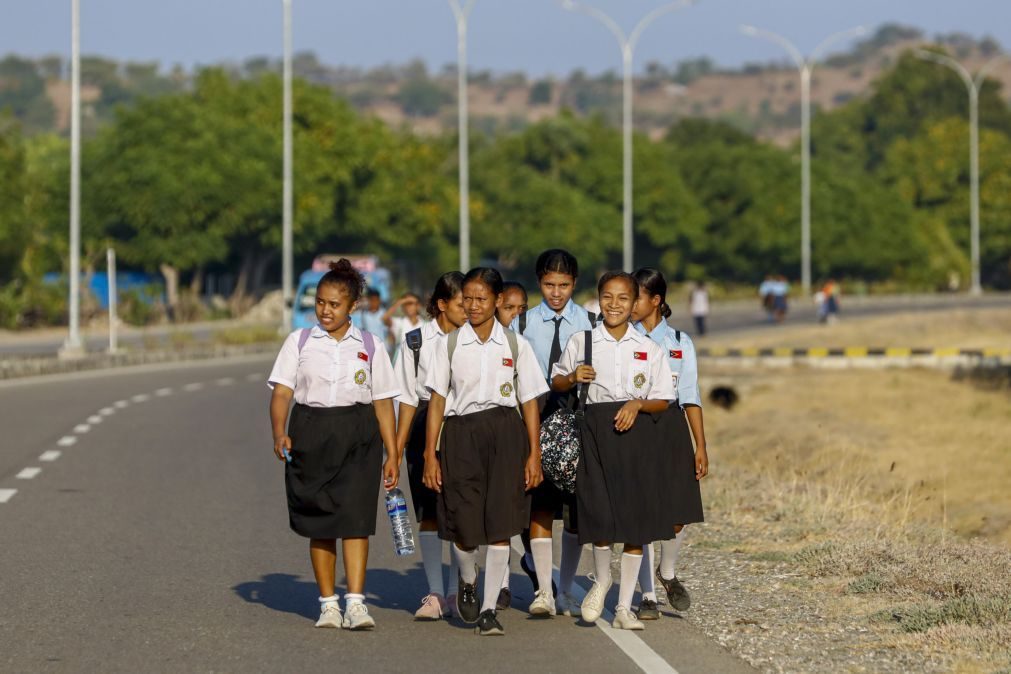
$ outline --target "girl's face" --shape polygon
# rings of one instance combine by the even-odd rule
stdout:
[[[638,300],[638,287],[634,288],[625,278],[616,278],[606,282],[599,294],[599,301],[605,326],[613,328],[628,322]]]
[[[637,322],[641,321],[650,316],[659,307],[660,301],[660,295],[653,296],[640,284],[638,292],[638,300],[633,309],[631,316],[632,321]]]
[[[317,287],[316,296],[315,311],[317,320],[324,330],[331,334],[345,327],[350,321],[350,316],[354,312],[356,303],[352,301],[351,296],[346,287],[340,284],[326,283]]]
[[[406,317],[413,321],[418,317],[420,310],[420,303],[418,299],[412,296],[407,296],[401,306]]]
[[[463,289],[463,303],[468,319],[472,326],[476,327],[495,317],[496,311],[502,302],[502,295],[496,295],[488,285],[478,280],[474,280],[467,283]]]
[[[501,307],[497,310],[497,319],[507,328],[518,315],[527,311],[527,297],[521,290],[514,288],[503,293],[503,299]]]
[[[437,304],[440,311],[451,324],[457,328],[463,325],[467,320],[467,315],[463,305],[463,293],[458,293],[449,300],[438,300]]]
[[[560,312],[568,302],[574,292],[575,279],[572,275],[556,272],[547,272],[539,281],[539,286],[545,301],[553,311]]]

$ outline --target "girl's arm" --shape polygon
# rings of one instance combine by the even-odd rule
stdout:
[[[384,483],[387,490],[392,490],[397,486],[399,479],[400,454],[396,444],[397,438],[395,412],[392,398],[387,398],[373,401],[374,410],[379,426],[380,434],[386,450],[386,460],[383,470]]]
[[[528,436],[530,451],[524,471],[526,489],[530,490],[535,488],[543,482],[543,476],[541,464],[540,429],[540,417],[538,400],[535,398],[522,404],[522,415]]]
[[[700,480],[705,477],[708,473],[709,462],[707,452],[705,435],[704,431],[703,412],[701,407],[696,405],[685,405],[684,410],[693,436],[695,441],[695,453],[696,479]]]
[[[291,450],[291,441],[286,429],[288,413],[294,393],[292,389],[281,384],[275,384],[272,393],[269,408],[275,454],[279,460],[285,461],[284,449]]]
[[[639,413],[656,414],[665,411],[669,406],[669,402],[665,400],[651,399],[642,400],[634,399],[625,403],[619,410],[615,416],[615,429],[620,432],[628,431],[633,425]]]
[[[417,408],[408,404],[401,402],[399,406],[399,415],[397,421],[396,446],[398,454],[398,466],[403,456],[410,434],[413,421],[416,414]]]
[[[425,465],[423,482],[426,486],[435,491],[441,493],[442,479],[441,470],[438,457],[436,453],[441,429],[444,418],[446,398],[432,390],[428,413],[426,429]]]
[[[391,305],[383,315],[381,320],[388,328],[392,328],[392,320],[393,316],[399,308],[404,302],[405,298],[400,298]]]

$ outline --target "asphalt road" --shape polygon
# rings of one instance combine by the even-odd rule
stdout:
[[[397,558],[393,553],[388,522],[382,514],[372,548],[367,586],[369,605],[379,627],[372,633],[312,629],[318,606],[305,541],[288,530],[281,467],[272,454],[264,382],[271,360],[260,357],[237,361],[139,368],[0,383],[3,437],[0,455],[0,671],[129,672],[349,671],[714,672],[728,673],[753,671],[680,618],[667,615],[640,633],[614,632],[604,624],[582,625],[566,617],[537,622],[526,615],[530,586],[513,559],[514,608],[500,616],[507,632],[505,638],[480,638],[459,623],[414,623],[411,616],[426,588],[419,556]]]

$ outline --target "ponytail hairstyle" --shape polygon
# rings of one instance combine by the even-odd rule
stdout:
[[[638,297],[638,291],[639,285],[637,281],[632,275],[622,271],[611,271],[603,274],[598,282],[597,288],[598,296],[602,291],[604,286],[609,282],[616,279],[620,279],[625,281],[634,295]]]
[[[426,307],[426,311],[430,318],[434,320],[442,313],[439,309],[438,304],[439,300],[448,302],[462,291],[464,276],[462,272],[458,271],[451,271],[442,275],[436,283],[432,294]]]
[[[358,302],[362,295],[365,287],[365,280],[361,273],[353,267],[350,261],[345,258],[341,258],[335,262],[329,264],[330,269],[320,280],[317,287],[328,285],[343,287],[350,297],[352,304]]]
[[[633,276],[641,287],[652,297],[659,295],[660,299],[659,309],[662,317],[666,319],[672,315],[672,311],[666,301],[667,284],[665,278],[659,270],[649,267],[644,267],[636,271]]]
[[[501,295],[504,289],[504,282],[502,276],[496,269],[488,267],[477,267],[470,270],[465,276],[463,282],[464,286],[473,281],[478,281],[486,285],[495,296]]]
[[[548,273],[558,273],[572,276],[575,280],[578,276],[578,263],[576,257],[567,251],[562,249],[549,249],[540,254],[536,261],[535,268],[536,275],[539,281]]]

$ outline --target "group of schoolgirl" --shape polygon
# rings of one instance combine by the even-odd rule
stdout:
[[[548,250],[538,258],[536,271],[544,302],[526,311],[526,292],[491,268],[446,273],[436,284],[427,309],[432,321],[404,335],[395,368],[373,337],[349,324],[362,290],[361,276],[343,259],[319,282],[316,301],[317,326],[288,335],[269,378],[275,454],[283,461],[291,529],[310,540],[310,557],[320,593],[320,627],[374,628],[363,598],[369,535],[374,534],[380,479],[388,490],[398,483],[400,461],[405,455],[429,590],[415,616],[422,621],[456,616],[485,636],[505,633],[497,614],[509,607],[510,539],[521,535],[526,551],[520,562],[536,590],[528,611],[535,616],[569,615],[596,622],[612,584],[611,545],[623,544],[614,628],[643,629],[642,621],[659,618],[654,587],[653,541],[661,541],[661,559],[656,575],[674,609],[687,610],[691,598],[674,573],[686,525],[703,519],[698,481],[709,472],[693,346],[689,337],[667,326],[666,282],[657,270],[606,273],[597,284],[601,316],[590,315],[571,300],[579,273],[576,258],[564,250]],[[541,419],[578,405],[580,448],[574,495],[543,478],[541,462]],[[580,603],[572,595],[574,579],[584,544],[593,544],[593,585]],[[343,617],[334,590],[337,538],[342,541],[347,589]],[[552,524],[564,519],[557,587],[552,580]],[[443,581],[443,542],[451,546],[449,587]],[[479,546],[486,546],[482,594],[477,591]],[[636,583],[642,590],[637,612],[631,609]]]

